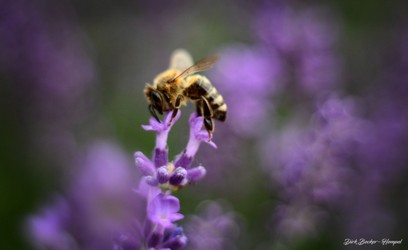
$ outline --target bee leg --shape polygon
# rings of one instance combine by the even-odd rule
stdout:
[[[201,99],[201,113],[204,118],[204,126],[208,132],[209,138],[208,142],[209,140],[210,142],[212,138],[212,134],[214,131],[214,123],[212,118],[213,114],[211,107],[208,101],[205,97],[202,96]]]
[[[208,133],[209,138],[208,141],[209,143],[212,139],[213,135],[214,126],[212,118],[208,118],[204,117],[204,125]]]
[[[180,109],[175,109],[172,111],[172,115],[170,120],[168,124],[170,126],[177,114],[179,110]]]
[[[181,104],[182,99],[183,101],[183,96],[182,95],[178,95],[175,102],[174,107],[177,109],[179,109]]]
[[[181,95],[179,95],[176,99],[174,106],[174,108],[170,121],[168,125],[170,125],[176,116],[179,110],[183,96]]]
[[[196,112],[198,116],[202,116],[202,103],[201,105],[202,101],[200,100],[196,102]]]
[[[156,120],[156,121],[160,123],[161,122],[158,117],[156,113],[155,108],[154,109],[153,105],[149,105],[148,108],[151,114]]]

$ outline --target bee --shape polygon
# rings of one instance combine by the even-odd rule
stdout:
[[[148,108],[152,116],[160,123],[157,113],[161,115],[165,112],[169,111],[173,111],[170,124],[177,114],[180,107],[187,104],[188,100],[195,104],[198,115],[203,116],[204,120],[203,125],[208,132],[210,141],[214,130],[214,119],[225,122],[227,113],[227,106],[222,96],[206,77],[195,73],[210,69],[218,59],[218,56],[211,56],[204,58],[193,64],[192,58],[186,50],[179,49],[174,51],[171,57],[169,69],[157,75],[154,79],[151,86],[148,82],[144,90],[144,94],[149,104]]]

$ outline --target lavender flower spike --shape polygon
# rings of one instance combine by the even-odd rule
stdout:
[[[172,223],[185,217],[182,214],[178,213],[180,206],[179,200],[175,197],[168,194],[160,193],[148,203],[147,210],[147,215],[149,220],[146,225],[147,231],[146,230],[147,245],[149,249],[180,249],[185,246],[187,242],[187,238],[180,227]]]
[[[173,120],[170,124],[172,113],[173,112],[167,112],[165,115],[164,121],[163,122],[159,122],[155,120],[152,116],[149,120],[149,125],[142,125],[142,128],[148,131],[156,131],[157,136],[156,139],[156,148],[164,149],[167,148],[167,141],[168,133],[169,133],[172,126],[180,117],[181,113],[181,111],[179,111]]]
[[[215,148],[216,148],[216,144],[208,139],[210,139],[208,132],[203,127],[203,118],[194,113],[190,117],[190,135],[189,140],[185,149],[182,153],[177,156],[174,162],[168,162],[168,153],[167,142],[168,134],[172,126],[169,122],[171,119],[171,112],[167,113],[163,123],[159,123],[153,118],[150,119],[150,125],[145,125],[142,127],[146,130],[156,131],[157,138],[152,160],[148,159],[142,152],[137,152],[134,154],[136,167],[141,171],[144,176],[144,180],[148,185],[159,187],[165,190],[175,191],[184,186],[202,179],[206,174],[206,170],[202,165],[194,168],[189,168],[192,161],[199,148],[201,142],[205,142]],[[179,113],[174,120],[175,122],[179,117]]]
[[[156,167],[157,168],[162,166],[166,164],[168,160],[168,152],[167,143],[168,135],[170,131],[173,124],[180,118],[181,112],[179,111],[171,123],[172,112],[167,112],[164,119],[161,123],[157,121],[152,116],[149,120],[149,125],[142,125],[142,128],[148,131],[156,131],[156,143],[154,152],[153,161]]]
[[[180,166],[186,168],[190,165],[194,157],[198,150],[201,143],[202,142],[208,143],[211,147],[217,148],[216,144],[212,141],[208,140],[210,139],[209,135],[206,131],[202,129],[203,125],[203,117],[196,114],[198,113],[192,113],[189,120],[190,124],[190,135],[188,143],[186,148],[181,155],[178,156],[175,162],[175,166]]]

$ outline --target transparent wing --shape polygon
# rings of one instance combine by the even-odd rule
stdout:
[[[174,78],[168,81],[169,82],[173,82],[177,80],[178,79],[183,78],[189,75],[197,72],[204,71],[212,67],[214,63],[218,60],[218,56],[214,55],[202,59],[200,60],[195,64],[191,66],[184,71],[180,74]]]
[[[172,53],[170,61],[169,69],[177,69],[181,71],[183,71],[185,70],[192,65],[193,65],[193,60],[190,54],[184,49],[177,49]]]

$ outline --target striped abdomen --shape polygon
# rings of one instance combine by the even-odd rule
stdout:
[[[211,83],[206,77],[199,75],[193,75],[186,79],[188,86],[184,91],[184,95],[189,98],[193,101],[197,102],[203,96],[209,103],[213,113],[213,118],[222,121],[226,121],[227,107],[221,94],[219,94],[215,87]]]

